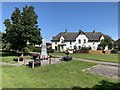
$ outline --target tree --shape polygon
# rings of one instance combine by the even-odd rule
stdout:
[[[106,45],[107,47],[108,45],[108,49],[112,49],[113,45],[113,41],[111,37],[109,35],[105,35],[104,39],[102,40],[101,41],[101,42],[99,46],[101,46],[103,47],[104,50]]]
[[[42,37],[40,31],[41,30],[38,26],[37,24],[39,23],[37,21],[38,17],[36,13],[35,14],[34,7],[32,6],[25,6],[24,8],[23,6],[23,10],[22,12],[18,9],[20,8],[15,8],[15,12],[14,10],[10,18],[11,19],[5,19],[4,23],[6,27],[6,31],[5,29],[6,33],[5,34],[7,42],[10,43],[11,49],[16,50],[18,49],[21,50],[27,46],[27,42],[30,42],[32,44],[41,44],[41,41]]]

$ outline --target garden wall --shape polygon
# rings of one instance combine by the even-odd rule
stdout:
[[[77,50],[75,51],[73,52],[75,53],[89,53],[89,50]]]
[[[106,54],[111,54],[111,51],[110,50],[106,50],[105,53]]]

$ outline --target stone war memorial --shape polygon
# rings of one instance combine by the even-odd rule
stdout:
[[[42,42],[41,48],[40,57],[38,57],[42,60],[48,60],[48,56],[47,52],[45,39],[43,39]]]
[[[45,39],[42,39],[41,51],[39,55],[38,54],[37,58],[34,58],[34,60],[30,62],[29,61],[29,66],[31,66],[33,68],[37,66],[41,66],[43,60],[46,60],[48,63],[49,58],[49,54],[48,56],[47,52]]]

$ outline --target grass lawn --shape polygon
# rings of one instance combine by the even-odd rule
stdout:
[[[18,58],[18,56],[12,55],[8,54],[10,53],[4,52],[0,52],[0,62],[13,63],[14,63],[16,62],[12,60],[15,58]]]
[[[16,63],[17,62],[12,59],[14,58],[18,58],[15,56],[10,56],[6,57],[0,57],[0,62],[12,63]]]
[[[118,54],[68,54],[71,56],[75,58],[78,58],[91,60],[102,61],[109,62],[113,62],[118,63]],[[66,55],[63,53],[52,53],[52,55],[56,55],[57,57],[57,55],[64,56]]]
[[[19,57],[13,54],[9,54],[8,52],[0,52],[0,62],[12,63],[12,64],[17,62],[12,59],[16,58],[17,59]],[[28,59],[32,57],[30,56],[23,56],[24,59]]]
[[[91,88],[95,87],[99,85],[106,87],[109,87],[109,85],[116,85],[115,87],[120,87],[117,85],[115,84],[120,84],[117,80],[115,80],[99,76],[95,75],[88,74],[82,71],[82,70],[92,66],[96,64],[84,62],[78,61],[71,61],[69,62],[59,64],[46,66],[42,67],[38,67],[33,69],[27,66],[22,66],[18,67],[12,66],[2,66],[2,87],[5,88],[72,88],[77,86],[78,87],[87,88]],[[99,88],[95,89],[96,90]],[[106,88],[105,90],[107,90]]]

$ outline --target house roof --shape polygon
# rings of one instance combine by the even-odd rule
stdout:
[[[52,41],[59,41],[60,37],[63,36],[66,42],[67,41],[75,41],[79,34],[80,35],[81,34],[82,35],[86,35],[86,37],[87,37],[89,41],[99,41],[101,36],[103,35],[103,36],[105,35],[100,32],[93,32],[95,33],[91,32],[86,32],[80,31],[82,32],[61,32],[57,35],[52,38]]]

